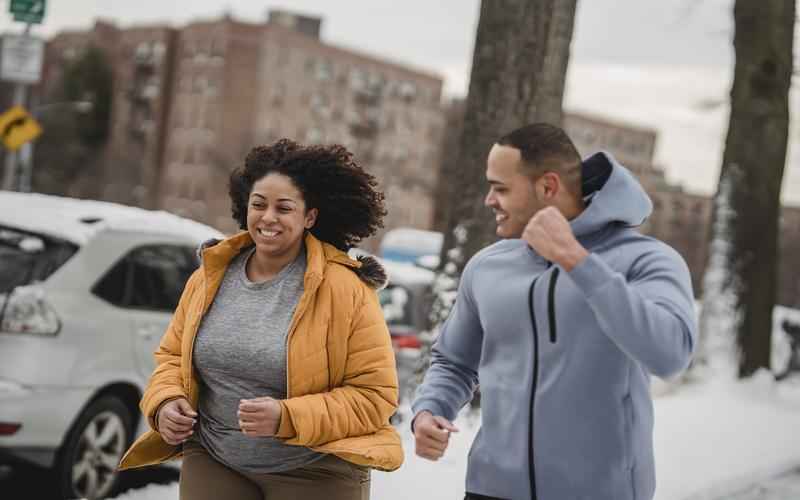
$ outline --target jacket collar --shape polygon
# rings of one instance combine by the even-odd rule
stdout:
[[[214,243],[208,242],[201,251],[202,266],[208,283],[219,282],[231,261],[244,249],[253,245],[253,241],[248,231],[242,231],[232,236]],[[304,241],[306,246],[307,262],[307,267],[304,280],[306,288],[322,280],[326,266],[332,263],[338,263],[354,269],[359,269],[363,266],[360,261],[350,258],[346,253],[327,243],[321,241],[308,231]]]

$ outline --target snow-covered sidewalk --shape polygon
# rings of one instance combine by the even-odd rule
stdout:
[[[800,464],[800,380],[793,378],[777,384],[764,373],[743,382],[716,382],[682,387],[674,392],[656,399],[655,445],[658,483],[656,500],[693,500],[722,498],[751,484],[780,474]],[[414,499],[459,500],[463,498],[465,466],[469,447],[480,425],[477,415],[463,413],[456,422],[462,432],[453,435],[450,449],[441,461],[434,463],[416,457],[413,452],[413,438],[405,422],[400,429],[406,452],[406,463],[399,471],[392,473],[373,472],[372,498],[379,500],[403,500]],[[174,500],[178,498],[177,484],[149,487],[119,495],[118,500]]]
[[[657,476],[656,500],[672,500],[724,498],[750,484],[764,481],[800,465],[800,381],[796,378],[777,383],[764,371],[743,382],[719,382],[681,388],[678,393],[656,399],[655,441]]]

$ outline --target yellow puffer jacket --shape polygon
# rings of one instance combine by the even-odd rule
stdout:
[[[307,268],[304,278],[304,289],[291,322],[287,340],[287,399],[282,401],[281,423],[277,435],[291,445],[306,446],[318,452],[332,454],[353,463],[388,471],[399,468],[403,460],[400,438],[388,420],[397,407],[398,387],[394,356],[389,335],[374,288],[385,279],[379,264],[372,259],[356,261],[334,247],[308,234],[306,238]],[[253,244],[250,234],[242,232],[202,251],[202,266],[190,277],[171,322],[155,354],[157,365],[139,406],[155,430],[154,415],[161,404],[176,397],[186,397],[196,410],[198,401],[199,385],[192,361],[192,350],[201,319],[208,310],[222,281],[227,266],[242,249]],[[121,460],[120,470],[156,464],[181,456],[181,447],[166,444],[157,431],[150,430],[137,439]]]

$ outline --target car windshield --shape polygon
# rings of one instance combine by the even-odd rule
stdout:
[[[77,251],[78,247],[72,243],[19,229],[0,225],[0,293],[6,293],[19,286],[26,285],[39,281],[43,281],[59,268]]]

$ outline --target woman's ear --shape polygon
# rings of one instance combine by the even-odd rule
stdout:
[[[307,211],[305,218],[305,223],[304,225],[307,230],[312,228],[315,224],[317,219],[318,213],[318,209],[312,208]]]

